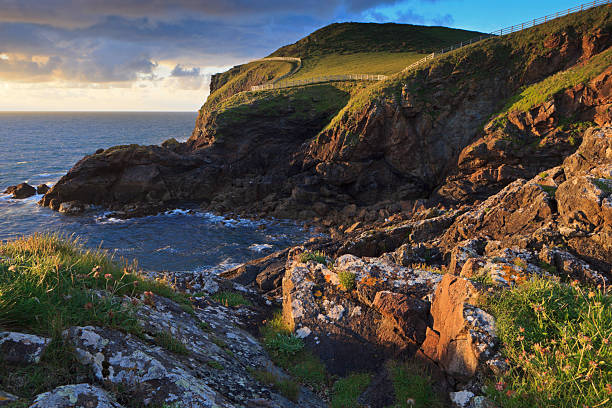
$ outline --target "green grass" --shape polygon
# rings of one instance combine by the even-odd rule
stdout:
[[[608,194],[612,193],[612,182],[611,180],[601,179],[592,179],[591,182],[606,194]]]
[[[223,370],[224,368],[224,366],[218,362],[213,360],[210,360],[206,362],[207,365],[212,368],[218,370]]]
[[[546,279],[536,279],[505,292],[500,296],[490,296],[483,306],[495,316],[498,335],[502,342],[502,349],[512,368],[506,375],[496,379],[488,388],[489,396],[504,408],[535,407],[599,407],[608,406],[612,400],[610,385],[612,381],[612,304],[610,294],[598,289],[566,284]]]
[[[320,390],[330,382],[330,379],[325,366],[319,358],[304,348],[304,344],[302,340],[294,336],[289,328],[284,322],[280,313],[276,313],[261,329],[262,341],[266,349],[275,363],[279,366],[285,369],[297,380],[301,383],[309,386],[316,390]]]
[[[296,73],[288,78],[290,80],[311,78],[329,75],[344,74],[371,74],[390,75],[395,74],[414,62],[424,57],[425,54],[409,52],[402,53],[382,52],[363,52],[365,53],[343,54],[329,54],[303,60],[302,68]]]
[[[556,193],[557,187],[553,186],[542,185],[538,184],[538,185],[543,191],[547,193],[547,195],[554,198]]]
[[[350,291],[355,288],[356,284],[356,276],[354,273],[347,271],[339,271],[338,276],[340,284],[345,291]]]
[[[331,408],[353,408],[358,406],[357,399],[369,385],[371,380],[371,375],[367,373],[363,373],[361,374],[352,374],[345,378],[339,380],[333,385],[332,394],[330,405]]]
[[[252,374],[255,379],[264,384],[276,390],[288,399],[294,402],[297,402],[299,397],[299,385],[293,381],[289,379],[282,379],[278,378],[275,374],[265,370],[254,370]]]
[[[305,263],[309,261],[313,261],[320,264],[327,265],[327,259],[326,255],[322,252],[318,251],[310,252],[312,251],[306,251],[302,253],[301,253],[299,258],[300,262]]]
[[[87,371],[78,362],[73,349],[62,341],[61,332],[69,327],[89,325],[113,328],[140,335],[142,331],[134,312],[134,306],[122,301],[121,296],[138,297],[144,293],[145,303],[154,304],[154,294],[170,298],[187,307],[190,303],[186,296],[179,293],[164,279],[149,280],[138,274],[136,265],[117,262],[104,251],[85,249],[77,239],[48,234],[36,234],[31,236],[0,243],[0,326],[5,330],[23,331],[50,337],[51,341],[39,364],[25,367],[12,367],[6,364],[0,364],[0,389],[28,398],[57,386],[75,382],[87,377]],[[107,296],[97,296],[102,290]]]
[[[526,111],[535,106],[549,100],[556,94],[564,90],[575,86],[581,83],[585,83],[598,75],[606,69],[612,64],[612,49],[609,49],[592,58],[585,65],[578,65],[567,70],[556,73],[539,82],[527,87],[509,100],[502,113],[514,111]]]
[[[395,393],[395,403],[389,408],[440,408],[444,406],[438,395],[433,391],[431,378],[425,373],[424,369],[416,364],[391,362],[387,367],[390,373]]]
[[[234,307],[242,305],[252,305],[252,303],[241,294],[237,292],[227,291],[221,291],[212,295],[211,298],[217,302],[229,307]]]
[[[155,342],[159,345],[171,352],[178,354],[186,355],[189,354],[189,351],[183,342],[176,338],[174,336],[171,332],[167,331],[161,331],[155,335]]]

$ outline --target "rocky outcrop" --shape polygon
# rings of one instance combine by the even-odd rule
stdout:
[[[5,189],[4,194],[12,194],[13,199],[22,199],[30,197],[36,194],[37,192],[36,188],[33,187],[26,183],[21,183],[14,186],[10,186]]]
[[[60,408],[80,407],[95,408],[122,408],[122,405],[118,404],[107,392],[100,388],[87,384],[77,384],[58,387],[51,391],[38,395],[30,408],[45,408],[49,407]]]

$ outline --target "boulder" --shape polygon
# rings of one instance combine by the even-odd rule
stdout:
[[[22,199],[27,198],[36,194],[36,190],[37,189],[26,183],[21,183],[14,186],[10,186],[3,192],[6,194],[12,194],[13,198],[18,199]]]
[[[36,190],[37,194],[43,194],[43,195],[47,193],[50,189],[47,184],[41,184],[37,186]]]
[[[62,202],[59,206],[58,212],[68,215],[74,215],[82,213],[84,210],[84,206],[81,202],[75,201],[71,201],[67,202]]]
[[[496,344],[495,329],[495,323],[492,316],[473,305],[478,303],[479,290],[466,279],[446,274],[435,291],[431,310],[431,314],[433,321],[433,327],[427,331],[426,338],[420,350],[452,376],[463,381],[469,380],[486,361],[494,357]]]
[[[13,332],[0,332],[0,361],[15,364],[27,364],[38,363],[50,340],[50,339],[36,335]]]
[[[30,408],[49,408],[47,407],[62,408],[80,407],[89,408],[122,408],[122,405],[118,404],[105,390],[89,384],[84,383],[80,384],[61,386],[56,388],[51,391],[40,394],[36,397]]]
[[[285,262],[279,261],[273,263],[268,266],[261,272],[257,275],[256,280],[258,286],[262,291],[267,292],[273,290],[282,286],[282,280],[285,270]]]

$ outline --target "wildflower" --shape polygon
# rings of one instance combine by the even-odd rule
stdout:
[[[414,406],[416,402],[415,401],[413,398],[407,398],[406,403],[409,406]]]
[[[154,294],[150,291],[145,291],[144,294],[145,297],[152,297],[153,295]]]
[[[579,281],[575,279],[575,281],[574,279],[571,283],[571,286],[577,286],[579,283]]]
[[[16,265],[10,265],[8,269],[10,273],[11,272],[15,272],[16,270]]]
[[[593,368],[597,368],[598,367],[598,363],[594,361],[589,361],[589,365]]]
[[[524,336],[517,336],[517,341],[522,341],[524,340]]]
[[[88,302],[84,305],[84,309],[88,310],[93,308],[93,304],[92,302]]]
[[[603,338],[602,341],[606,346],[609,342],[610,341],[606,338]]]
[[[114,314],[112,310],[108,312],[108,316],[111,320],[114,316]]]
[[[104,278],[108,280],[112,278],[112,274],[108,273],[104,275]]]
[[[589,300],[590,299],[596,296],[595,292],[591,291],[589,291],[588,296]]]
[[[520,327],[518,328],[519,332],[523,333],[525,330],[523,327]]]
[[[606,389],[606,390],[608,394],[612,394],[612,384],[609,383],[605,385]]]
[[[498,381],[495,386],[496,390],[501,391],[503,391],[505,387],[505,383],[502,381]]]
[[[510,397],[514,394],[514,391],[511,390],[507,390],[506,393],[507,396]]]

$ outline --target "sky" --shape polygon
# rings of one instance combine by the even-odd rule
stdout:
[[[231,0],[0,0],[0,111],[196,111],[204,102],[209,92],[210,75],[251,60],[266,56],[281,46],[289,44],[330,23],[347,21],[370,22],[390,22],[442,26],[488,32],[578,5],[582,0],[517,0],[509,1],[475,0],[269,0],[265,1]]]

